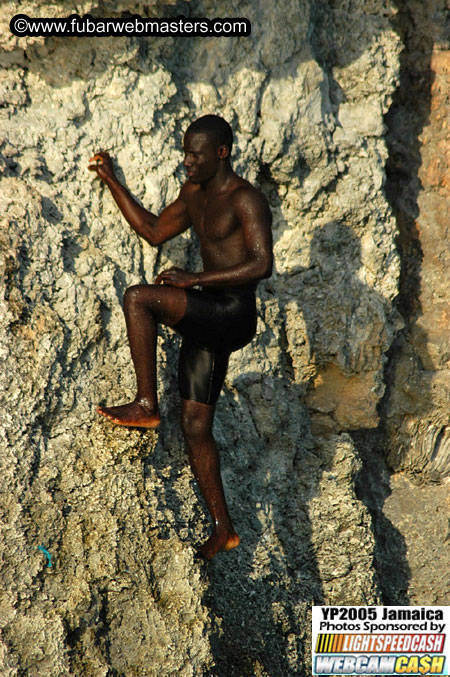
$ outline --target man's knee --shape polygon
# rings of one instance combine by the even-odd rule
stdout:
[[[124,296],[124,305],[128,307],[135,305],[139,302],[142,296],[142,292],[141,285],[134,285],[126,289]]]
[[[213,407],[192,401],[186,401],[182,407],[181,418],[181,428],[186,442],[195,442],[195,440],[200,439],[211,434],[213,414]]]
[[[126,289],[124,296],[124,308],[130,308],[142,305],[148,306],[149,302],[152,299],[153,293],[152,287],[158,288],[156,285],[133,285]]]

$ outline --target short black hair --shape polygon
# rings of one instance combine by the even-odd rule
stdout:
[[[226,145],[231,153],[233,142],[233,133],[231,127],[228,122],[221,117],[213,114],[209,114],[201,117],[191,123],[185,133],[201,133],[206,134],[213,139],[217,146]]]

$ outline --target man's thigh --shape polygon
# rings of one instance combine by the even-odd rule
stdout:
[[[256,330],[256,306],[254,292],[246,292],[238,293],[234,290],[220,289],[213,291],[206,289],[187,289],[187,303],[185,315],[174,328],[183,336],[191,340],[196,344],[211,350],[222,352],[231,352],[245,346],[253,337]]]
[[[125,307],[126,311],[131,312],[137,309],[145,309],[153,314],[157,321],[172,327],[179,322],[185,315],[187,304],[187,295],[184,289],[173,287],[166,285],[134,285],[126,290],[124,300]]]
[[[219,396],[226,374],[229,358],[229,353],[209,350],[199,347],[188,339],[184,338],[180,349],[178,379],[180,395],[182,399],[194,401],[209,405],[215,405]]]

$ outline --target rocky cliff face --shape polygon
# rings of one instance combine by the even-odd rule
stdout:
[[[77,12],[120,17],[120,11],[161,16],[246,16],[253,24],[250,38],[15,38],[4,28],[1,145],[3,211],[1,325],[2,472],[3,590],[0,605],[4,628],[0,656],[2,674],[153,675],[308,675],[309,611],[313,602],[367,604],[381,599],[373,560],[375,544],[370,514],[355,493],[355,479],[362,465],[350,431],[374,429],[379,425],[378,406],[386,391],[387,354],[405,321],[395,307],[401,268],[395,241],[397,225],[385,192],[387,150],[385,118],[400,83],[401,32],[395,22],[399,8],[388,0],[337,4],[325,0],[236,3],[200,1],[145,5],[81,2]],[[156,250],[139,241],[124,222],[107,191],[85,169],[94,150],[108,148],[117,161],[118,173],[143,204],[156,211],[175,197],[183,177],[180,146],[188,122],[207,112],[222,114],[233,126],[236,138],[235,169],[264,190],[273,210],[276,265],[274,276],[260,285],[258,336],[252,344],[234,355],[217,412],[216,435],[222,452],[224,481],[242,546],[216,558],[205,572],[193,559],[192,543],[204,539],[208,524],[190,475],[179,430],[176,379],[177,340],[172,331],[161,331],[158,367],[163,423],[158,433],[119,429],[95,418],[95,404],[123,402],[133,394],[134,383],[121,308],[125,287],[151,279],[168,264],[194,268],[200,264],[195,245],[188,234]],[[20,11],[31,16],[68,16],[73,5],[35,2],[3,5],[4,21]]]
[[[386,420],[389,439],[389,459],[392,466],[420,476],[436,480],[450,476],[450,428],[449,403],[450,381],[449,304],[449,276],[450,246],[448,229],[450,138],[448,122],[449,104],[450,38],[446,2],[433,2],[428,8],[418,3],[403,3],[397,21],[406,46],[401,58],[401,81],[388,118],[391,159],[388,165],[388,194],[394,208],[399,226],[399,245],[403,261],[400,289],[400,309],[405,320],[405,330],[398,336],[389,376],[392,387],[386,406]]]

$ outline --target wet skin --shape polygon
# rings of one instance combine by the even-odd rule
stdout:
[[[202,272],[189,272],[174,267],[159,273],[153,285],[137,285],[128,289],[124,299],[124,310],[131,353],[136,374],[137,392],[134,402],[115,407],[98,406],[97,412],[118,425],[154,428],[160,423],[156,386],[156,340],[158,323],[173,327],[184,317],[187,301],[184,289],[199,285],[203,287],[245,285],[255,288],[258,281],[271,275],[272,258],[271,215],[265,198],[256,188],[234,173],[230,165],[228,146],[216,146],[207,134],[187,132],[184,141],[184,164],[188,177],[177,199],[157,216],[140,206],[115,177],[111,159],[108,153],[100,152],[94,155],[88,168],[105,182],[122,213],[132,228],[151,245],[156,246],[180,234],[192,226],[200,242],[200,250],[204,268]],[[181,425],[189,456],[190,464],[213,521],[212,535],[199,549],[199,553],[208,560],[221,550],[231,550],[239,544],[239,538],[233,527],[226,504],[220,473],[220,460],[212,433],[215,406],[189,400],[181,400]]]

